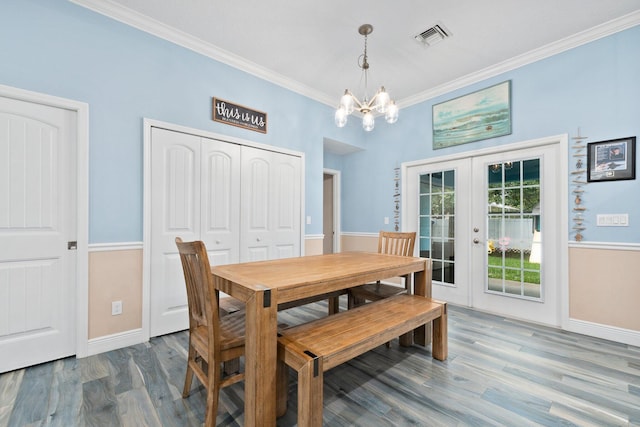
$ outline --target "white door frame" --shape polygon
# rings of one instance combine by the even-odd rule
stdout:
[[[558,228],[560,245],[557,276],[560,283],[559,300],[559,311],[560,327],[566,330],[569,320],[568,269],[568,134],[562,134],[531,140],[450,155],[402,163],[401,168],[401,190],[404,195],[408,194],[408,177],[411,176],[412,170],[430,164],[470,158],[500,153],[505,151],[520,150],[542,146],[559,144],[558,172],[558,186],[557,190],[559,203],[558,210]],[[415,222],[415,213],[409,212],[407,196],[402,198],[402,209],[401,218],[403,224],[411,224]]]
[[[88,176],[89,108],[88,104],[81,102],[3,85],[0,85],[0,96],[72,111],[76,114],[76,174],[77,180],[75,189],[77,203],[76,212],[77,218],[74,236],[69,236],[69,240],[77,241],[76,279],[75,326],[76,324],[75,355],[79,358],[88,356],[88,294]]]
[[[332,175],[333,177],[333,225],[334,229],[333,244],[333,253],[340,252],[341,246],[340,244],[341,240],[340,232],[341,233],[340,215],[341,209],[340,201],[341,199],[340,193],[341,183],[341,172],[338,170],[328,169],[323,169],[323,174]]]

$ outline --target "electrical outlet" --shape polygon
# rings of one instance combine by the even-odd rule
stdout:
[[[113,301],[112,304],[112,314],[113,316],[122,314],[123,308],[123,306],[122,301]]]

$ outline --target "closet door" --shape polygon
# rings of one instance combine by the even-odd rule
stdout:
[[[192,135],[152,128],[151,187],[151,238],[150,297],[150,336],[156,336],[188,328],[188,317],[186,293],[180,260],[174,240],[178,235],[185,241],[198,240],[200,235],[200,138]]]
[[[301,229],[301,158],[191,134],[152,127],[151,132],[151,168],[150,259],[150,336],[157,336],[188,328],[188,308],[183,273],[175,242],[175,237],[181,237],[184,241],[201,240],[205,242],[212,265],[288,257],[300,255]]]
[[[202,138],[201,154],[201,228],[200,239],[205,242],[208,252],[211,265],[221,265],[239,262],[240,210],[240,145],[207,138]]]
[[[299,157],[243,146],[241,155],[243,176],[241,196],[242,227],[241,231],[240,252],[241,261],[255,261],[300,256],[301,224],[301,161]]]
[[[212,265],[239,262],[239,215],[240,147],[236,145],[183,133],[153,128],[151,150],[151,211],[150,326],[150,336],[156,336],[188,328],[188,308],[183,273],[175,242],[175,237],[181,237],[184,241],[201,240],[205,242]]]

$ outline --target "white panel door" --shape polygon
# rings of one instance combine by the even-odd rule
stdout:
[[[272,153],[273,174],[271,194],[272,199],[271,207],[271,240],[273,249],[271,259],[276,259],[300,256],[301,228],[301,158],[279,153]]]
[[[160,129],[152,128],[151,157],[151,243],[150,294],[150,336],[156,336],[188,328],[188,312],[186,290],[180,261],[175,242],[175,238],[179,236],[185,241],[200,240],[200,138],[192,135]]]
[[[201,234],[200,239],[205,242],[208,252],[211,265],[222,265],[239,262],[240,208],[240,145],[207,138],[202,138],[201,153],[201,168],[202,174],[201,187]]]
[[[0,97],[0,372],[11,370],[75,354],[75,277],[76,251],[67,249],[68,241],[73,240],[76,227],[76,193],[72,189],[75,182],[76,116],[74,112],[58,108]]]
[[[184,241],[201,240],[205,242],[212,266],[239,262],[239,227],[240,149],[238,145],[179,132],[156,128],[152,128],[151,159],[151,271],[150,336],[157,336],[188,328],[188,306],[182,268],[174,239],[180,236]]]
[[[243,176],[241,192],[242,202],[241,207],[242,223],[240,247],[241,261],[254,261],[299,256],[300,252],[301,214],[301,161],[299,157],[242,146],[242,170]]]

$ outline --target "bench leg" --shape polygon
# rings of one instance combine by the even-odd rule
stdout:
[[[431,342],[432,328],[432,322],[428,322],[427,324],[419,327],[414,330],[414,342],[419,345],[425,347]]]
[[[298,427],[321,427],[323,423],[323,373],[322,358],[312,359],[298,370]],[[314,366],[315,362],[318,365]]]
[[[360,305],[362,305],[366,303],[366,299],[354,296],[351,292],[348,292],[348,309],[350,310]]]
[[[404,334],[399,337],[399,342],[400,346],[404,347],[408,347],[412,345],[413,343],[413,331],[407,332],[409,333]]]
[[[448,355],[448,324],[447,305],[443,304],[441,316],[433,320],[433,330],[432,353],[433,358],[443,361],[447,359]]]
[[[335,314],[339,312],[339,297],[332,297],[328,299],[328,315],[330,315]]]
[[[280,417],[286,414],[288,405],[289,371],[288,367],[283,361],[279,360],[277,365],[276,378],[276,416]]]

